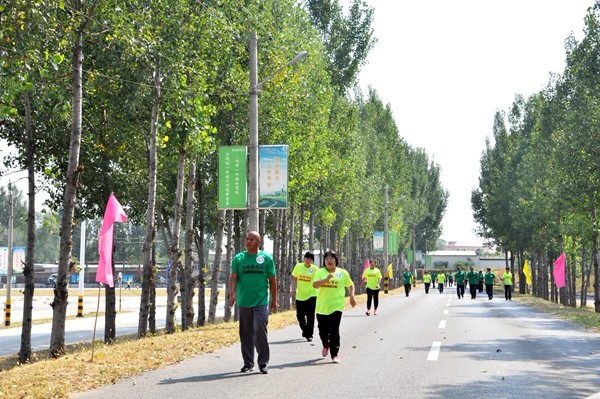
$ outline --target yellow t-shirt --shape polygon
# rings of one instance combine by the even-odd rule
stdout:
[[[320,269],[314,264],[308,267],[303,263],[297,263],[292,272],[292,276],[296,277],[297,281],[296,299],[303,301],[313,297],[317,296],[317,289],[313,287],[313,282],[316,271]]]
[[[372,290],[376,290],[380,288],[379,285],[379,281],[381,280],[382,276],[380,269],[376,268],[376,267],[372,269],[369,267],[368,268],[364,270],[362,278],[367,280],[366,281],[366,287]]]
[[[429,274],[425,274],[423,277],[423,282],[426,283],[431,283],[431,275]]]
[[[332,278],[325,284],[318,288],[316,304],[316,314],[329,315],[336,311],[343,311],[346,303],[345,298],[345,288],[354,285],[349,274],[346,270],[336,267]],[[329,273],[326,267],[322,267],[316,273],[314,279],[318,281],[326,278]]]
[[[437,278],[438,283],[444,283],[446,278],[445,274],[443,273],[439,273],[436,278]]]
[[[504,281],[504,285],[512,285],[512,280],[513,276],[511,272],[504,272],[502,276],[502,277]]]

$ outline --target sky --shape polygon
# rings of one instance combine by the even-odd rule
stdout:
[[[359,76],[365,95],[369,86],[376,90],[382,102],[390,105],[401,136],[414,148],[424,148],[430,158],[441,167],[441,182],[449,194],[448,204],[443,221],[442,239],[449,241],[482,241],[476,236],[470,201],[471,191],[478,186],[480,160],[486,137],[491,139],[494,113],[509,109],[517,94],[527,97],[539,92],[547,85],[551,73],[562,74],[565,64],[565,41],[571,33],[579,40],[583,37],[584,19],[593,0],[442,0],[414,1],[364,0],[375,9],[373,27],[377,42]],[[340,0],[345,6],[350,0]]]

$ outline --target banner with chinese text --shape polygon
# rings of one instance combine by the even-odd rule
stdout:
[[[259,208],[277,208],[282,209],[287,208],[288,200],[288,145],[264,145],[259,147]]]
[[[247,150],[245,146],[223,146],[219,148],[218,183],[218,209],[246,209],[247,179]]]

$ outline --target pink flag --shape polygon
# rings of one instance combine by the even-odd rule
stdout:
[[[99,261],[96,276],[96,282],[102,283],[110,287],[114,287],[114,279],[112,269],[113,235],[113,224],[116,222],[125,222],[128,218],[120,204],[112,192],[111,192],[105,211],[101,230],[99,238]]]
[[[370,262],[368,258],[365,262],[365,264],[363,270],[362,277],[363,275],[362,280],[363,282],[367,280],[366,279],[364,276],[364,273],[366,269],[370,267]]]
[[[563,252],[553,263],[554,267],[553,274],[557,288],[561,288],[566,286],[565,275],[565,253]]]

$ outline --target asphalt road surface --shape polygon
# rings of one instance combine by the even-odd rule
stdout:
[[[65,345],[83,342],[92,342],[94,335],[94,323],[96,334],[96,340],[102,341],[104,336],[105,317],[101,314],[96,321],[94,317],[68,319],[65,323]],[[116,307],[118,312],[115,323],[117,336],[137,334],[140,297],[122,296],[120,301],[117,293]],[[22,327],[0,328],[0,356],[12,355],[20,351]],[[41,324],[32,324],[31,345],[33,351],[45,350],[49,348],[52,323],[48,322]],[[52,301],[52,297],[35,297],[32,313],[34,320],[52,320],[52,309],[49,304]],[[156,326],[158,330],[164,328],[166,321],[166,296],[156,296]],[[105,308],[104,295],[100,296],[100,302],[96,296],[84,296],[83,308],[85,313],[95,312],[98,306],[101,313]],[[11,319],[12,324],[22,321],[23,296],[15,296],[13,300]],[[70,296],[67,308],[67,316],[76,316],[78,311],[77,306],[78,296]],[[216,317],[222,317],[224,312],[223,301],[217,305]],[[180,318],[180,311],[175,315]],[[207,297],[207,307],[209,302]]]
[[[184,361],[179,364],[148,372],[93,391],[76,394],[72,398],[87,399],[114,397],[134,399],[139,398],[308,398],[544,398],[585,398],[600,392],[600,337],[563,320],[559,320],[524,305],[497,297],[490,301],[485,295],[474,300],[457,298],[453,289],[447,288],[443,295],[433,290],[427,295],[420,289],[414,290],[408,298],[403,294],[388,296],[381,294],[378,316],[366,316],[364,305],[344,313],[341,324],[341,363],[333,364],[330,358],[321,357],[321,345],[315,331],[315,342],[305,342],[297,326],[269,332],[271,356],[268,376],[258,372],[240,373],[242,362],[239,344]]]

